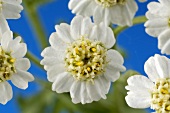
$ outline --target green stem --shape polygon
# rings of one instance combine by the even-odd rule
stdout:
[[[40,43],[42,49],[43,49],[48,46],[48,41],[46,37],[47,35],[45,34],[45,30],[43,28],[42,23],[41,23],[37,13],[37,9],[34,4],[30,4],[27,0],[23,0],[24,7],[27,14],[33,27],[34,31],[36,31],[36,34]]]
[[[30,59],[31,61],[42,69],[43,69],[43,67],[40,63],[40,60],[30,52],[28,51],[26,55],[26,57]]]
[[[140,16],[133,19],[133,25],[141,24],[147,21],[147,18],[144,16]],[[119,26],[118,27],[113,30],[113,31],[115,35],[116,38],[118,36],[120,32],[124,31],[125,29],[129,27],[130,26],[122,26],[124,27]]]

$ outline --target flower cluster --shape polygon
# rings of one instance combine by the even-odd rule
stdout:
[[[126,86],[126,89],[129,90],[128,94],[126,97],[126,101],[129,106],[135,108],[146,108],[150,107],[151,109],[155,110],[155,113],[169,113],[170,111],[170,61],[167,57],[156,54],[154,57],[151,57],[145,62],[144,69],[149,78],[140,75],[136,75],[131,77],[127,80],[128,84],[128,86]],[[159,0],[159,2],[152,2],[148,4],[148,8],[149,10],[146,14],[147,19],[149,20],[145,23],[146,31],[149,35],[154,37],[158,37],[158,47],[161,51],[162,54],[165,54],[170,55],[170,48],[169,50],[170,44],[170,10],[169,5],[170,7],[170,1],[168,0]]]
[[[0,97],[0,103],[5,104],[10,100],[11,100],[13,94],[12,89],[12,88],[8,82],[9,80],[17,87],[21,89],[26,89],[28,86],[28,82],[33,81],[34,79],[34,77],[28,72],[27,71],[30,67],[30,63],[29,59],[25,58],[22,58],[26,55],[27,49],[26,45],[25,43],[21,43],[21,37],[19,37],[19,36],[14,39],[13,38],[13,34],[9,27],[7,22],[6,19],[18,19],[20,16],[20,14],[19,14],[23,8],[20,4],[21,4],[22,0],[0,0],[0,92],[1,90]]]
[[[68,4],[69,9],[76,15],[72,20],[70,24],[63,23],[55,26],[56,31],[51,34],[49,40],[50,46],[44,49],[41,54],[43,58],[40,63],[47,72],[47,77],[48,81],[52,82],[52,90],[58,93],[70,92],[70,94],[73,103],[80,103],[84,104],[103,99],[107,99],[106,94],[108,94],[112,82],[114,82],[119,79],[121,72],[123,72],[127,69],[123,66],[124,60],[121,54],[116,50],[114,48],[116,41],[113,30],[109,25],[124,26],[124,27],[133,25],[132,21],[138,9],[137,3],[133,0],[70,0]],[[6,19],[18,19],[23,8],[21,5],[22,0],[0,0],[0,91],[1,89],[0,98],[0,103],[5,104],[12,98],[12,89],[8,81],[10,80],[17,88],[26,89],[28,86],[28,82],[34,81],[34,77],[27,71],[30,67],[30,61],[26,58],[22,58],[26,55],[27,49],[26,44],[21,42],[21,37],[17,37],[13,40],[13,34],[9,27]],[[170,61],[167,57],[156,54],[147,60],[144,65],[144,69],[149,78],[141,75],[130,76],[127,81],[128,85],[125,87],[128,91],[127,96],[124,98],[129,106],[135,108],[145,108],[149,107],[157,113],[170,113]],[[158,46],[162,53],[165,54],[170,55],[170,10],[170,1],[166,0],[159,0],[159,2],[152,2],[147,5],[149,10],[146,14],[148,21],[145,23],[146,31],[150,36],[158,37]],[[138,0],[141,2],[145,2],[147,0]]]

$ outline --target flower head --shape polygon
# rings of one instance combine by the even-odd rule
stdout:
[[[2,38],[0,44],[0,91],[1,89],[0,97],[0,103],[5,104],[12,98],[13,92],[12,94],[12,89],[8,82],[8,80],[12,80],[10,81],[17,87],[22,89],[26,89],[28,86],[28,82],[33,81],[34,79],[34,77],[28,72],[27,71],[30,67],[30,62],[27,58],[23,58],[25,55],[27,51],[26,44],[24,43],[20,43],[21,39],[21,37],[17,37],[14,39],[12,39],[13,35],[11,31],[6,31],[2,36]]]
[[[148,8],[149,10],[146,14],[146,18],[147,16],[148,20],[145,24],[146,29],[145,31],[150,35],[154,37],[158,37],[158,48],[161,49],[161,53],[163,53],[170,54],[170,48],[169,50],[170,45],[170,41],[169,38],[170,40],[169,34],[170,36],[170,6],[169,8],[170,4],[170,1],[168,0],[159,0],[159,2],[152,2],[148,4]]]
[[[59,25],[56,25],[56,32],[51,35],[49,40],[51,45],[50,47],[45,48],[41,55],[45,58],[41,62],[47,72],[48,81],[53,82],[52,90],[58,92],[56,93],[70,92],[73,103],[90,103],[93,101],[97,101],[102,98],[105,99],[110,87],[111,81],[113,82],[117,80],[120,76],[120,72],[125,70],[123,63],[124,61],[122,57],[117,51],[113,50],[108,50],[113,46],[115,42],[115,37],[114,39],[113,31],[108,27],[106,27],[102,22],[99,26],[92,23],[89,17],[76,16],[72,21],[70,25],[63,23]]]
[[[139,75],[136,75],[131,77],[127,80],[128,84],[128,86],[126,86],[126,89],[129,90],[128,94],[126,97],[126,101],[129,106],[135,108],[145,108],[150,107],[158,113],[169,113],[170,111],[170,70],[170,59],[167,58],[167,57],[156,54],[154,57],[150,57],[146,62],[144,66],[145,71],[149,78]]]
[[[138,8],[136,2],[133,0],[70,0],[69,5],[69,9],[72,10],[72,13],[76,13],[78,15],[89,16],[93,16],[94,22],[98,24],[101,22],[103,22],[107,25],[112,24],[110,23],[116,24],[121,26],[125,26],[126,25],[131,26],[132,24],[132,19],[133,19]]]

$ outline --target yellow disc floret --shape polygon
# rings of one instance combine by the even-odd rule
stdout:
[[[154,90],[152,92],[152,97],[151,108],[155,110],[156,112],[157,113],[170,113],[170,79],[162,78],[160,79],[158,79],[155,84]]]
[[[100,41],[93,41],[86,38],[82,36],[82,37],[75,41],[69,44],[68,48],[67,48],[65,60],[65,65],[67,69],[67,71],[71,73],[72,76],[78,80],[93,81],[93,79],[97,76],[98,76],[103,73],[107,62],[106,61],[106,54],[107,50],[104,46]]]
[[[106,8],[109,7],[111,7],[115,5],[124,5],[126,2],[126,0],[95,0],[96,3]]]
[[[11,76],[15,73],[16,73],[15,66],[14,68],[15,59],[13,58],[12,57],[10,53],[6,52],[1,48],[3,47],[0,47],[0,82],[2,82],[10,79]]]

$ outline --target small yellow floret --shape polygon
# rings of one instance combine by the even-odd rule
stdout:
[[[96,52],[97,50],[97,49],[93,47],[92,49],[91,47],[91,51]]]
[[[165,109],[168,111],[170,111],[170,105],[168,105],[168,107],[167,105]]]
[[[84,64],[84,62],[82,61],[80,61],[75,64],[78,66],[83,66]]]
[[[161,89],[161,93],[164,94],[168,94],[169,93],[167,89]]]

